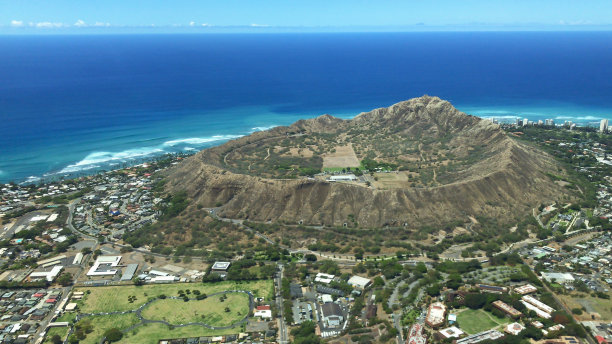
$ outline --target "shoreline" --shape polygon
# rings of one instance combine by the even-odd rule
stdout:
[[[46,172],[40,173],[22,173],[22,176],[12,177],[10,172],[0,169],[0,183],[35,184],[42,182],[76,178],[93,175],[106,171],[121,169],[149,161],[154,161],[167,155],[178,154],[190,155],[205,149],[223,144],[227,141],[283,125],[291,125],[287,122],[294,123],[296,118],[313,118],[317,115],[301,115],[297,113],[285,114],[275,113],[278,117],[265,119],[275,124],[264,124],[260,121],[253,122],[249,131],[244,128],[238,128],[233,132],[226,130],[219,134],[204,133],[200,135],[177,135],[173,137],[167,137],[163,140],[153,145],[144,145],[146,140],[141,140],[142,144],[132,147],[126,146],[123,150],[109,151],[103,149],[90,151],[82,159],[62,162],[60,166],[53,168],[48,168]],[[605,110],[593,108],[589,115],[568,115],[568,113],[586,113],[585,109],[576,108],[560,112],[557,107],[537,107],[527,111],[525,107],[517,107],[509,106],[496,108],[488,106],[469,106],[459,105],[455,107],[466,114],[489,120],[494,120],[501,124],[512,124],[517,119],[529,118],[536,122],[541,119],[550,118],[558,125],[570,120],[574,120],[577,127],[598,127],[600,119],[604,117]],[[351,119],[358,115],[358,111],[352,110],[334,111],[333,116],[344,119]],[[278,124],[284,116],[287,123]],[[155,128],[151,128],[152,136]],[[557,115],[547,115],[553,112]],[[26,164],[33,164],[26,160]],[[264,116],[270,115],[267,111]],[[190,126],[188,122],[184,124]]]

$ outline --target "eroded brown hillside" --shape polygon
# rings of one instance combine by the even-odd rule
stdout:
[[[352,120],[341,120],[328,115],[253,134],[198,153],[171,170],[168,175],[168,191],[186,190],[195,201],[205,207],[220,206],[220,216],[261,221],[288,221],[294,223],[338,225],[351,221],[364,227],[403,226],[418,228],[424,224],[435,225],[479,215],[506,220],[512,220],[525,215],[541,202],[558,199],[564,191],[545,174],[558,169],[554,160],[543,152],[510,139],[496,124],[459,112],[450,103],[435,97],[424,96],[361,114]],[[325,181],[325,177],[312,178],[305,176],[325,168],[331,170],[364,160],[376,161],[386,173],[365,174],[367,182],[341,183]]]

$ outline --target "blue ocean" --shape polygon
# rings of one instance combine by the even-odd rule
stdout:
[[[255,131],[327,113],[347,119],[368,110],[426,94],[449,100],[460,110],[474,115],[510,120],[519,117],[534,120],[553,118],[557,123],[569,120],[585,125],[597,125],[600,119],[612,117],[612,32],[440,32],[432,33],[235,34],[133,35],[0,35],[0,182],[45,180],[66,176],[77,176],[125,165],[171,152],[195,151]]]

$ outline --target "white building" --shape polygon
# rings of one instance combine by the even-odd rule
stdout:
[[[370,285],[372,281],[369,279],[358,276],[353,276],[348,280],[348,284],[355,288],[362,290],[366,288]]]
[[[524,295],[532,293],[537,292],[537,288],[530,284],[527,284],[522,286],[514,288],[514,291],[519,294]]]
[[[335,275],[328,274],[322,273],[317,273],[316,277],[315,278],[315,282],[319,283],[328,284],[335,278]]]
[[[96,260],[92,267],[88,270],[87,276],[104,276],[115,275],[119,270],[117,267],[123,256],[99,256]]]
[[[563,284],[572,283],[574,282],[574,277],[569,273],[544,272],[541,273],[542,278],[543,278],[549,282],[553,281],[557,283]]]
[[[48,281],[48,282],[52,282],[59,274],[63,269],[63,266],[54,266],[50,271],[46,271],[32,272],[29,276],[30,281],[44,279]]]
[[[603,133],[608,131],[608,119],[602,119],[600,122],[600,132],[602,132]]]
[[[331,176],[329,179],[329,181],[333,182],[342,181],[353,181],[357,180],[356,176],[353,174],[346,174],[348,175],[343,175]]]
[[[341,309],[339,305],[335,303],[326,303],[321,306],[321,310],[323,317],[323,321],[327,327],[334,328],[340,327],[344,319],[344,316]]]
[[[263,306],[257,306],[255,311],[254,313],[254,317],[258,317],[262,319],[272,319],[272,313],[271,309],[269,305],[265,305]]]
[[[459,338],[462,334],[463,336],[464,332],[458,328],[454,326],[451,327],[447,328],[446,328],[439,331],[439,334],[443,337],[447,339],[450,338]]]
[[[226,272],[229,268],[231,264],[231,262],[224,262],[218,261],[214,263],[211,269],[213,271],[219,271]]]
[[[436,302],[429,305],[427,314],[425,322],[428,325],[433,328],[437,327],[443,324],[445,319],[446,307],[442,302]]]
[[[83,257],[83,253],[80,252],[76,254],[73,260],[73,265],[80,265],[82,261]]]
[[[505,332],[512,335],[517,335],[525,329],[525,327],[519,323],[515,322],[515,323],[508,324],[505,328]]]

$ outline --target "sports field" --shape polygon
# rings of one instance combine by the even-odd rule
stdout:
[[[468,309],[457,314],[457,321],[458,327],[468,334],[473,334],[494,328],[500,325],[509,323],[509,319],[505,318],[499,318],[481,309],[476,310]]]

